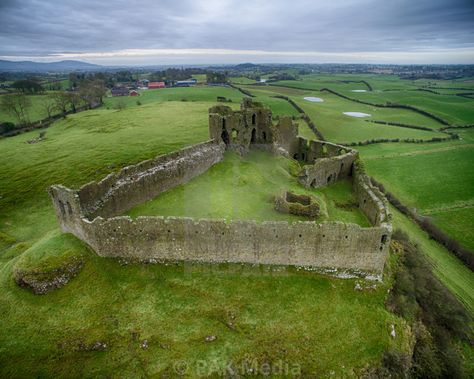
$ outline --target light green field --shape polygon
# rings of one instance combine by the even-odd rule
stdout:
[[[325,138],[333,142],[346,143],[386,138],[393,139],[403,139],[407,138],[427,140],[436,137],[446,138],[446,134],[437,132],[404,128],[367,122],[367,120],[373,120],[391,122],[395,122],[428,127],[441,126],[437,122],[417,113],[407,110],[380,108],[355,103],[341,98],[333,94],[298,91],[292,90],[279,92],[283,87],[266,86],[268,87],[241,86],[258,97],[271,96],[281,94],[289,97],[295,101],[310,117],[323,134]],[[360,112],[372,115],[366,118],[356,118],[344,115],[343,112]],[[324,103],[314,103],[304,100],[305,95],[323,98]]]
[[[47,118],[47,113],[43,109],[41,104],[47,97],[47,93],[42,95],[27,95],[27,96],[31,103],[31,107],[28,107],[27,114],[30,122],[35,122]],[[11,122],[15,124],[19,121],[15,117],[9,114],[3,109],[0,108],[0,124],[3,122]],[[53,114],[59,114],[59,111],[54,111]],[[5,95],[0,95],[0,97],[3,96]],[[48,92],[49,93],[53,92]]]
[[[474,229],[474,213],[473,209],[474,199],[474,131],[472,129],[459,132],[463,140],[446,143],[428,144],[411,146],[407,144],[383,144],[360,147],[358,149],[364,161],[368,173],[382,183],[391,192],[405,204],[416,209],[418,213],[430,217],[433,222],[466,246],[472,248],[474,244],[474,237],[472,233]]]
[[[424,125],[421,123],[426,120],[421,120],[417,115],[409,111],[404,112],[399,110],[372,107],[353,103],[331,94],[327,94],[313,93],[312,95],[323,99],[324,103],[312,103],[307,101],[300,97],[292,96],[292,99],[305,111],[320,130],[326,139],[336,142],[343,143],[357,142],[375,139],[381,139],[385,138],[394,139],[399,138],[430,139],[434,137],[447,137],[442,133],[383,125],[368,122],[365,120],[375,120],[392,122],[411,123],[417,125],[429,127],[428,122]],[[343,112],[360,112],[372,115],[372,117],[362,118],[351,117],[343,114]]]
[[[309,218],[279,213],[274,208],[274,197],[280,195],[285,191],[290,190],[296,193],[312,195],[322,200],[322,207],[327,209],[328,217],[318,217],[317,222],[330,221],[342,221],[356,223],[362,226],[371,226],[359,208],[349,209],[341,207],[342,204],[356,204],[350,182],[340,182],[320,190],[306,189],[297,182],[296,176],[299,170],[298,163],[285,158],[258,151],[252,151],[244,158],[234,153],[226,153],[225,159],[201,175],[184,185],[179,186],[162,194],[155,199],[147,202],[131,210],[128,214],[134,217],[142,215],[185,216],[201,218],[249,219],[259,221],[272,220],[305,221]]]
[[[83,271],[66,287],[44,296],[38,296],[16,286],[9,275],[18,259],[4,260],[0,268],[0,306],[2,310],[0,341],[0,373],[2,377],[99,377],[119,372],[121,378],[177,376],[180,362],[187,362],[186,375],[197,378],[203,360],[212,374],[230,364],[235,367],[279,363],[295,365],[302,377],[317,376],[356,377],[366,365],[375,364],[388,346],[406,350],[408,346],[409,334],[405,322],[384,309],[388,283],[378,285],[375,291],[354,291],[354,280],[340,280],[292,270],[262,271],[258,268],[236,265],[121,265],[117,260],[100,258],[83,247],[80,251],[87,259]],[[107,345],[105,351],[87,351],[89,346],[98,341]],[[394,324],[398,333],[395,341],[389,335],[389,324]],[[50,233],[42,244],[55,243],[57,233]],[[215,342],[205,342],[206,336],[217,336]],[[25,253],[34,256],[37,250],[33,247]],[[65,248],[78,249],[75,245],[65,242]],[[139,347],[146,339],[148,348]]]
[[[235,103],[235,106],[240,106],[240,102],[243,96],[243,94],[233,88],[227,87],[196,86],[194,87],[185,87],[167,88],[151,90],[139,90],[140,96],[136,97],[125,96],[121,97],[107,97],[104,101],[105,108],[106,107],[112,108],[117,107],[117,103],[121,103],[127,107],[132,107],[137,106],[137,101],[143,105],[145,104],[169,101],[187,101],[191,102],[196,101],[202,102],[203,101],[210,102],[215,104],[219,96],[225,97]],[[233,103],[226,103],[226,105],[230,105]]]
[[[391,91],[389,92],[355,93],[351,94],[346,93],[347,96],[370,102],[384,103],[389,102],[414,106],[418,108],[429,112],[441,118],[454,125],[459,125],[472,124],[474,117],[474,99],[468,99],[463,97],[448,95],[440,95],[427,92],[415,91]]]
[[[425,215],[429,216],[433,222],[458,241],[463,245],[474,251],[474,204],[470,204],[463,208],[449,208],[436,212],[425,213]]]
[[[230,80],[232,83],[240,85],[241,84],[251,84],[256,83],[256,81],[248,78],[246,77],[231,77]]]
[[[329,88],[352,98],[373,103],[385,103],[389,102],[415,106],[416,107],[434,114],[455,125],[471,124],[474,117],[474,99],[467,99],[462,97],[449,95],[453,93],[468,92],[471,87],[474,92],[474,85],[470,83],[452,81],[420,80],[413,81],[401,80],[394,76],[380,75],[319,75],[315,74],[303,76],[299,81],[280,81],[273,84],[318,91],[324,88]],[[455,90],[442,95],[413,90],[427,87],[429,85],[435,91],[442,91],[442,88],[466,88],[469,90]],[[365,84],[355,82],[365,79],[373,88],[373,92],[351,92],[355,90],[369,90]],[[351,83],[344,83],[341,81],[351,81],[355,81]]]
[[[343,280],[290,270],[273,275],[264,274],[257,268],[243,266],[155,265],[138,265],[124,266],[115,260],[99,258],[75,239],[60,237],[54,212],[45,190],[56,182],[73,187],[101,178],[115,169],[208,139],[207,112],[211,102],[167,101],[130,107],[120,111],[103,109],[71,115],[47,129],[46,140],[32,145],[26,144],[37,132],[0,140],[0,189],[0,350],[0,377],[97,377],[120,371],[120,377],[176,375],[173,364],[184,359],[190,366],[188,376],[195,376],[198,359],[212,361],[220,369],[231,361],[236,365],[246,360],[274,364],[281,361],[299,365],[303,376],[329,376],[332,371],[336,377],[356,377],[364,367],[378,363],[382,354],[390,345],[406,351],[409,337],[405,322],[385,310],[384,302],[390,282],[379,285],[375,291],[354,291],[354,280]],[[45,251],[56,249],[62,243],[64,251],[83,255],[86,261],[83,271],[65,287],[43,296],[37,296],[17,286],[12,279],[13,268],[42,263]],[[329,187],[333,199],[347,199],[347,185]],[[106,351],[83,351],[97,341],[107,344]],[[389,326],[393,322],[398,334],[395,340],[389,336]],[[217,335],[215,342],[205,342],[205,336]],[[149,348],[143,349],[139,346],[146,338]]]

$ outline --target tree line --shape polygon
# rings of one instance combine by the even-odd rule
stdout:
[[[16,128],[28,127],[31,123],[30,118],[30,112],[32,107],[31,94],[41,95],[41,99],[37,105],[45,117],[42,121],[49,121],[54,115],[59,114],[64,118],[70,112],[74,113],[81,109],[90,109],[102,105],[105,94],[107,89],[103,81],[94,77],[83,79],[78,85],[78,88],[72,91],[61,91],[45,93],[36,86],[31,86],[28,80],[22,80],[19,86],[12,86],[15,90],[14,92],[0,96],[0,109],[15,119],[16,123],[3,123],[0,132],[6,133]]]

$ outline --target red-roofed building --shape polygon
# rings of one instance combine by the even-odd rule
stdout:
[[[130,96],[140,96],[140,95],[136,90],[132,90],[131,92],[130,90]]]
[[[148,89],[152,89],[165,88],[165,83],[163,82],[151,82],[149,83],[148,84]]]

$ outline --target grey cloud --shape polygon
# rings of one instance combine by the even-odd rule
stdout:
[[[197,48],[252,49],[272,51],[314,51],[337,52],[378,51],[414,51],[418,50],[463,47],[474,47],[474,3],[469,0],[395,0],[389,1],[367,0],[353,0],[325,1],[297,0],[290,2],[286,0],[183,0],[135,1],[119,0],[113,1],[79,0],[72,2],[60,0],[0,0],[0,55],[41,55],[65,52],[88,52],[140,48]]]

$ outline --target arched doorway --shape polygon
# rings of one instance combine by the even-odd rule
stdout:
[[[256,128],[252,129],[251,136],[251,143],[256,143],[256,129],[254,129]]]
[[[229,135],[226,129],[224,127],[221,134],[221,138],[226,145],[228,145],[230,142]]]

